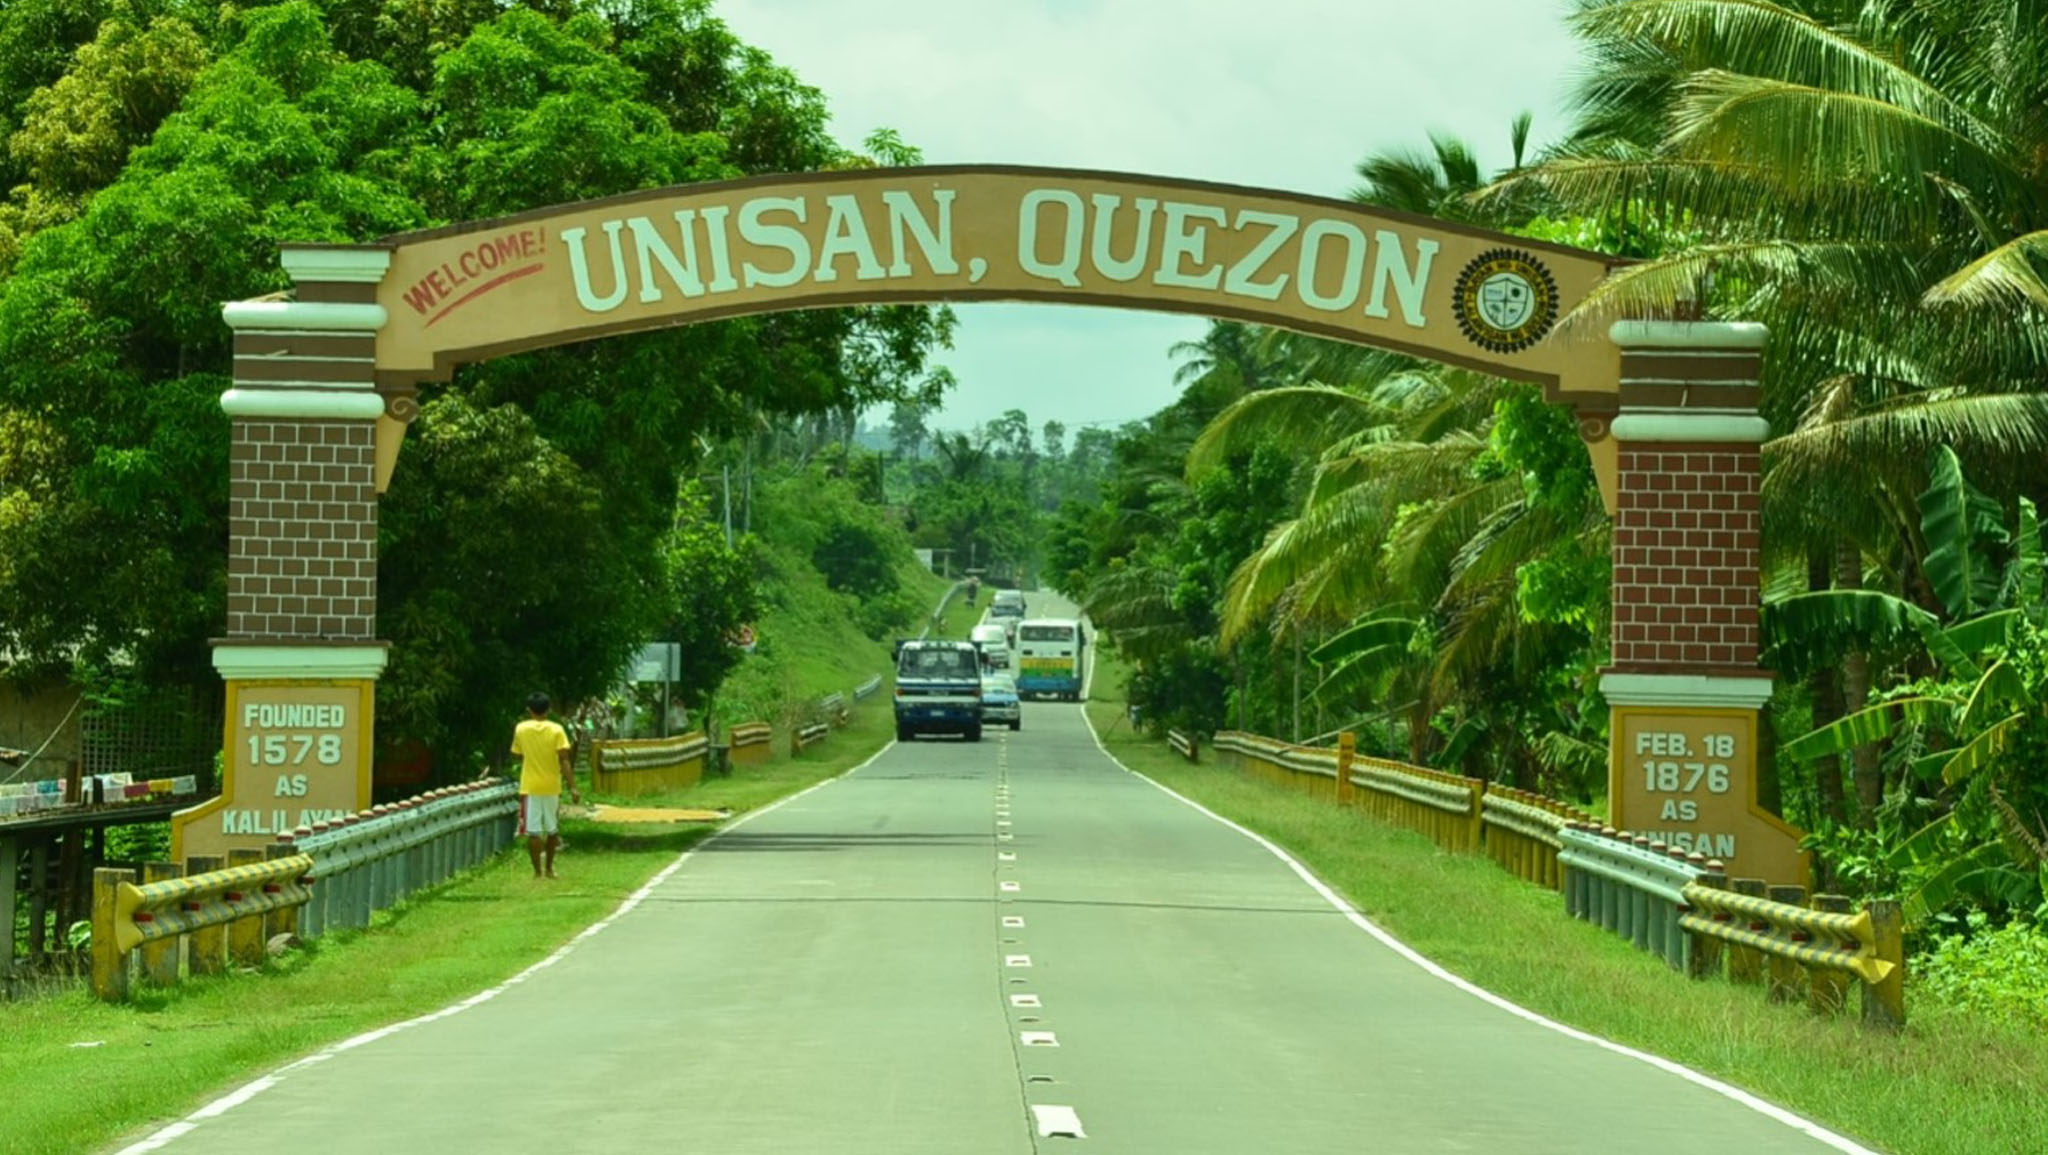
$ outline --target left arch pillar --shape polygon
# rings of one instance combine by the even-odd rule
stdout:
[[[259,847],[298,826],[370,805],[375,683],[385,664],[386,644],[376,636],[378,429],[387,407],[375,384],[376,339],[387,317],[374,298],[390,254],[379,249],[296,247],[284,250],[283,265],[296,281],[296,299],[230,302],[222,312],[234,335],[234,378],[221,403],[231,421],[227,634],[214,641],[214,664],[226,682],[227,714],[220,795],[173,817],[174,855],[220,854],[237,847]]]

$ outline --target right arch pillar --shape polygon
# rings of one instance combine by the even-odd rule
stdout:
[[[1614,506],[1611,662],[1600,683],[1610,707],[1610,821],[1612,825],[1724,863],[1731,875],[1805,885],[1809,863],[1798,845],[1801,833],[1758,805],[1759,716],[1771,696],[1773,677],[1759,665],[1761,445],[1769,430],[1758,409],[1764,327],[1756,324],[1688,321],[1622,321],[1609,331],[1621,354],[1618,405],[1611,422]]]

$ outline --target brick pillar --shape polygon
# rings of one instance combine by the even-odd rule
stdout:
[[[1617,465],[1613,540],[1612,659],[1600,682],[1611,708],[1613,824],[1727,861],[1730,874],[1803,884],[1806,862],[1796,849],[1798,833],[1755,805],[1758,715],[1771,693],[1771,677],[1758,666],[1760,579],[1760,446],[1769,429],[1757,411],[1764,328],[1758,324],[1633,320],[1614,325],[1610,335],[1621,348],[1620,404],[1611,424]]]
[[[1613,547],[1612,671],[1682,674],[1755,676],[1758,650],[1760,447],[1768,426],[1757,414],[1762,326],[1672,322],[1628,322],[1616,327],[1616,340],[1623,345],[1619,411],[1611,426],[1616,447],[1618,479]],[[1756,344],[1707,345],[1709,329],[1713,340]],[[1688,348],[1660,341],[1700,341]]]
[[[234,381],[221,400],[231,427],[227,618],[225,635],[214,642],[214,664],[227,682],[228,718],[221,796],[180,813],[173,821],[174,857],[261,848],[283,830],[369,805],[374,684],[385,663],[385,644],[376,639],[377,426],[387,407],[375,384],[376,334],[387,318],[374,297],[390,256],[382,249],[308,246],[285,249],[282,262],[296,282],[296,299],[233,302],[222,311],[234,334]]]

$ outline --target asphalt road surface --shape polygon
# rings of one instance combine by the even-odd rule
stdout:
[[[1354,925],[1266,848],[1120,768],[1098,748],[1076,705],[1027,704],[1021,732],[893,746],[868,766],[747,822],[703,847],[633,909],[560,959],[484,1002],[290,1070],[153,1149],[402,1153],[663,1151],[987,1155],[1035,1152],[1558,1152],[1824,1152],[1825,1142],[1693,1081],[1516,1016],[1426,972]]]

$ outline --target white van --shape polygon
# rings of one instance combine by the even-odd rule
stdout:
[[[1002,624],[984,622],[972,628],[970,638],[982,652],[985,666],[990,669],[1007,670],[1011,663],[1008,632]]]

